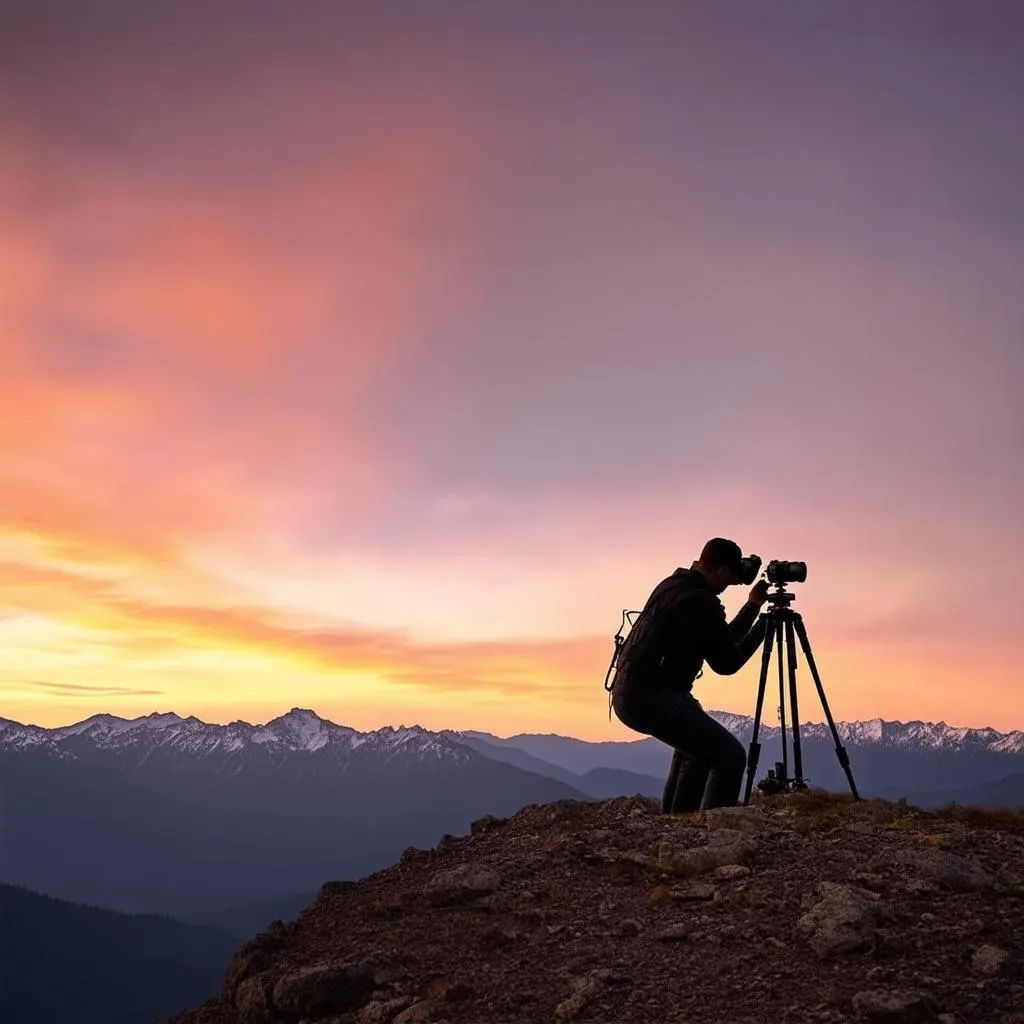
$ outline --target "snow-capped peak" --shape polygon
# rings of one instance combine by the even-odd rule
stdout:
[[[1002,733],[990,728],[951,727],[946,722],[892,721],[875,719],[835,723],[843,743],[862,745],[882,745],[925,750],[987,750],[992,752],[1016,754],[1024,754],[1024,730]],[[753,722],[752,717],[728,712],[712,711],[713,717],[737,736],[749,735]],[[800,722],[801,737],[830,738],[829,728],[824,722]],[[776,735],[780,726],[765,715],[762,719],[762,732],[767,736]],[[787,730],[791,729],[791,722],[787,722]]]
[[[290,712],[254,729],[252,737],[253,741],[259,743],[281,742],[293,749],[311,751],[320,749],[328,743],[332,730],[342,733],[352,732],[327,721],[309,709],[292,708]]]
[[[329,749],[336,758],[355,756],[460,761],[477,755],[454,737],[433,733],[418,726],[386,727],[366,733],[328,721],[312,710],[298,707],[259,726],[238,720],[226,725],[204,723],[194,717],[183,718],[175,713],[156,713],[131,720],[104,713],[71,725],[50,729],[0,719],[0,749],[47,748],[62,757],[77,757],[89,750],[134,750],[147,757],[157,748],[202,759],[219,755],[233,757],[248,750],[263,751],[276,758],[293,754],[311,754]]]
[[[139,728],[161,729],[173,725],[179,724],[184,720],[174,713],[155,713],[130,720],[107,714],[98,714],[72,725],[59,728],[52,731],[68,736],[90,734],[95,736],[112,735]]]

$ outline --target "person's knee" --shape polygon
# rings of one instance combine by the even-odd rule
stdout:
[[[737,771],[741,774],[745,770],[747,762],[746,751],[739,741],[731,737],[732,742],[723,746],[720,763],[721,768],[732,771]]]

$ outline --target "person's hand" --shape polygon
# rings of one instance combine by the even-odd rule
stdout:
[[[749,593],[748,602],[756,604],[759,607],[763,605],[767,599],[769,591],[769,584],[767,580],[762,579],[756,583]]]

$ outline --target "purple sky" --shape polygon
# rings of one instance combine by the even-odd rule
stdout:
[[[27,720],[66,721],[96,710],[164,710],[257,718],[303,702],[356,725],[396,720],[614,735],[599,686],[621,607],[638,607],[659,577],[692,559],[707,536],[724,533],[765,557],[806,558],[812,570],[801,600],[838,717],[920,717],[1011,728],[1024,726],[1017,568],[1024,565],[1024,417],[1020,395],[1024,358],[1024,13],[1017,3],[649,2],[99,3],[4,2],[0,12],[0,339],[0,484],[10,497],[0,515],[9,655],[0,697]],[[282,621],[330,630],[332,656],[283,655],[269,638]],[[148,691],[135,704],[56,697],[53,689],[91,676]],[[728,681],[701,681],[704,704],[749,712],[756,668]],[[368,631],[402,639],[385,655],[347,661],[347,641]],[[141,642],[161,646],[159,665],[128,654]],[[441,646],[442,676],[415,682]],[[225,626],[224,609],[245,609],[246,627]]]

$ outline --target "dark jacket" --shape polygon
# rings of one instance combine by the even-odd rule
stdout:
[[[696,570],[679,568],[655,588],[623,644],[617,662],[614,689],[623,693],[642,686],[690,691],[704,661],[715,673],[727,675],[737,672],[763,643],[767,620],[758,617],[759,606],[748,602],[729,624],[726,619],[725,609],[706,578]]]

